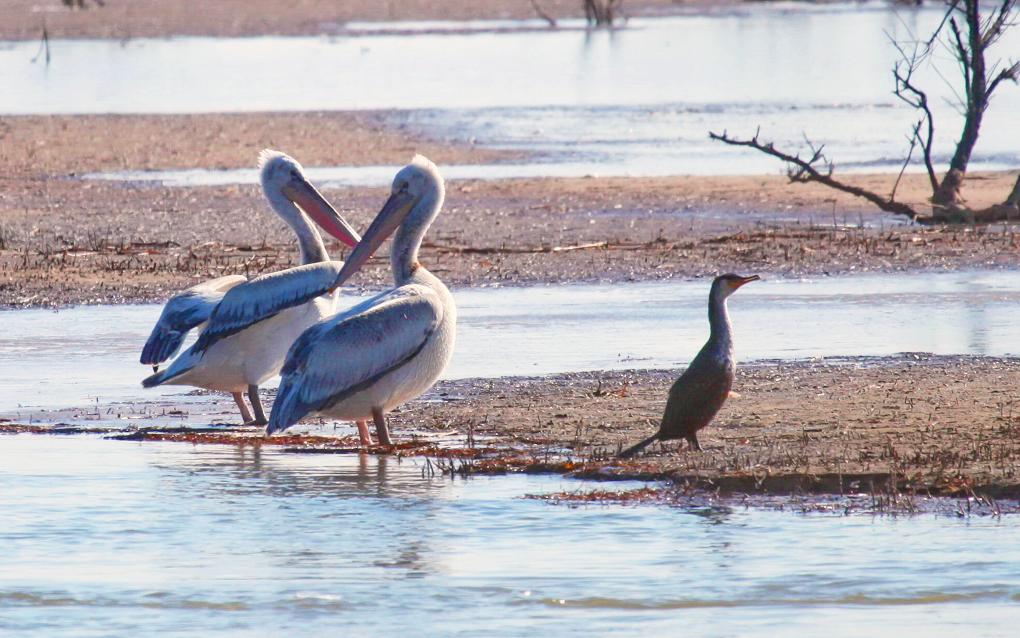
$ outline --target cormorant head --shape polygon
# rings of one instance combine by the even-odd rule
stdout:
[[[731,273],[727,273],[718,276],[714,279],[710,295],[713,297],[726,298],[742,286],[746,284],[760,279],[759,275],[743,276]]]

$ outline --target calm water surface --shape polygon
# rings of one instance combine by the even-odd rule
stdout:
[[[519,476],[457,480],[423,477],[419,463],[374,457],[302,455],[177,444],[113,442],[89,437],[0,437],[0,546],[0,633],[21,636],[193,635],[262,636],[300,634],[386,635],[412,628],[416,635],[534,635],[536,628],[557,635],[677,635],[815,635],[821,625],[828,635],[1000,636],[1020,607],[1020,518],[988,519],[834,517],[736,509],[686,511],[652,507],[594,506],[574,509],[518,498],[524,495],[588,488],[575,480]]]
[[[895,56],[886,34],[901,38],[930,31],[942,16],[937,7],[891,11],[884,2],[863,7],[856,3],[808,9],[788,5],[743,8],[734,11],[630,21],[627,28],[614,31],[552,30],[455,24],[397,29],[399,34],[368,34],[355,24],[354,34],[327,37],[195,38],[54,41],[51,65],[30,62],[38,47],[36,42],[9,42],[0,47],[0,113],[170,112],[362,109],[399,109],[393,119],[439,136],[473,140],[488,146],[521,150],[571,164],[570,174],[681,174],[773,172],[782,168],[766,158],[708,141],[707,131],[729,129],[733,134],[751,135],[759,124],[766,136],[788,147],[802,144],[804,132],[828,148],[842,169],[897,170],[915,114],[891,96],[890,69]],[[1018,164],[1020,90],[1004,85],[987,115],[971,168],[1010,168]],[[937,74],[953,75],[953,61],[940,53],[936,67],[920,73],[938,121],[937,161],[945,162],[958,135],[960,118],[946,99],[953,95]],[[1020,49],[1020,32],[1015,31],[998,45],[1002,57]]]
[[[0,634],[16,636],[383,634],[412,630],[417,635],[629,635],[818,635],[856,635],[1000,636],[1015,624],[1020,602],[1020,520],[803,516],[754,510],[597,507],[570,509],[518,497],[586,486],[557,478],[516,476],[465,481],[423,477],[420,462],[349,456],[314,456],[174,444],[113,442],[91,437],[2,436],[0,445]],[[633,21],[629,30],[588,34],[574,30],[465,33],[460,26],[410,37],[381,34],[352,37],[55,41],[52,65],[31,64],[35,42],[0,45],[0,113],[165,112],[302,109],[414,109],[391,117],[441,136],[472,137],[489,146],[538,152],[550,164],[450,169],[467,177],[590,174],[740,173],[774,170],[775,165],[704,141],[709,128],[749,133],[759,124],[780,142],[796,142],[806,130],[855,170],[894,167],[911,113],[895,106],[883,83],[892,56],[882,31],[928,30],[937,13],[834,8],[819,10],[754,9],[716,15]],[[995,354],[1015,352],[1020,292],[1017,272],[965,273],[763,282],[747,287],[731,303],[743,359],[894,353],[903,350]],[[705,338],[705,281],[456,291],[462,324],[450,378],[635,367],[673,367],[687,362]],[[136,354],[160,309],[156,305],[0,312],[0,410],[144,398]],[[973,167],[1017,165],[1017,92],[1007,86],[989,114]],[[332,178],[374,184],[392,175],[392,167],[369,167]],[[189,173],[182,179],[225,183],[219,173]],[[950,130],[949,110],[939,103],[941,122]]]
[[[739,356],[744,361],[832,356],[877,356],[914,351],[948,354],[1002,355],[1019,352],[1020,274],[1014,271],[966,271],[949,273],[867,275],[755,282],[729,300]],[[607,369],[669,368],[687,364],[707,338],[707,280],[603,285],[570,285],[454,290],[459,310],[458,344],[445,378],[493,377]],[[23,407],[69,407],[157,396],[187,391],[177,387],[143,390],[138,383],[149,369],[137,364],[138,353],[161,309],[158,305],[88,306],[56,311],[42,309],[0,312],[0,369],[18,371],[0,380],[0,413]]]

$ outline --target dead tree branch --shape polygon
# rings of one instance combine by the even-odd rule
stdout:
[[[41,55],[45,54],[45,62],[47,66],[50,65],[51,57],[48,33],[47,27],[44,22],[40,43],[40,47],[35,56],[30,60],[33,64],[38,60]]]
[[[791,155],[775,148],[772,142],[761,143],[757,132],[752,138],[743,140],[730,137],[724,130],[722,134],[709,132],[710,138],[730,145],[749,147],[786,162],[788,166],[787,175],[791,182],[801,183],[816,182],[837,190],[865,199],[887,212],[908,216],[913,220],[918,220],[918,213],[908,205],[888,199],[868,190],[839,181],[832,176],[834,165],[823,155],[823,146],[816,147],[809,142],[811,157],[806,160],[797,155]],[[822,164],[824,172],[816,168],[817,164]]]
[[[542,19],[547,22],[550,28],[557,28],[557,21],[540,7],[537,0],[530,0],[530,3],[535,13]]]
[[[889,201],[895,201],[896,192],[904,174],[912,159],[914,151],[919,143],[919,131],[923,122],[919,121],[914,127],[912,135],[909,137],[910,145],[906,156],[889,195]]]
[[[1012,189],[1010,194],[1005,201],[1004,204],[1018,209],[1017,213],[1020,213],[1020,175],[1018,175],[1017,179]]]
[[[622,0],[583,0],[583,6],[586,19],[589,24],[600,27],[605,26],[612,26],[614,22],[618,5],[622,4]]]
[[[927,93],[913,83],[913,76],[921,64],[930,54],[930,47],[919,48],[917,45],[909,55],[898,42],[892,42],[902,58],[894,64],[893,71],[895,85],[894,94],[903,102],[922,112],[922,120],[914,127],[911,148],[911,153],[915,142],[921,146],[923,158],[933,193],[938,187],[938,179],[935,172],[932,159],[932,148],[934,141],[934,119],[929,105]],[[925,135],[921,134],[921,125],[926,125]]]

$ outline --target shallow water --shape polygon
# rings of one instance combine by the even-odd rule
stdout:
[[[915,351],[950,354],[1015,354],[1020,340],[1020,273],[1013,271],[967,271],[963,272],[895,275],[881,274],[793,280],[776,279],[749,284],[730,300],[738,356],[744,361],[839,356],[876,356]],[[458,346],[445,378],[493,377],[607,369],[669,368],[687,364],[707,338],[706,304],[708,280],[602,285],[570,285],[454,290],[459,309]],[[157,305],[88,306],[56,311],[38,309],[0,312],[0,369],[20,371],[0,381],[0,413],[24,408],[84,406],[185,392],[185,387],[144,390],[138,385],[149,369],[136,363],[140,348],[160,311]]]
[[[723,508],[687,511],[654,507],[593,506],[574,509],[518,498],[523,495],[586,488],[585,484],[551,477],[517,476],[463,480],[423,478],[420,463],[351,455],[314,456],[186,444],[115,442],[86,437],[20,436],[0,439],[0,508],[5,514],[0,536],[0,633],[21,636],[193,635],[242,636],[284,635],[299,627],[302,634],[385,635],[413,628],[415,635],[534,635],[536,628],[549,635],[696,634],[757,636],[814,635],[822,624],[830,635],[1003,635],[1020,601],[1020,518],[987,519],[838,517]]]
[[[707,141],[707,131],[728,129],[738,135],[750,134],[761,124],[764,135],[786,146],[800,144],[804,133],[827,146],[841,167],[874,170],[895,170],[904,149],[903,136],[915,119],[912,110],[900,107],[890,94],[889,69],[895,54],[884,33],[906,38],[910,31],[927,33],[942,15],[936,8],[890,10],[882,3],[866,9],[854,4],[812,9],[765,6],[728,12],[631,21],[625,29],[606,31],[507,29],[474,33],[451,29],[414,34],[283,38],[184,38],[117,41],[54,40],[52,64],[30,63],[38,48],[35,42],[6,43],[0,49],[0,113],[181,112],[331,109],[415,109],[394,117],[437,135],[472,140],[491,147],[521,149],[575,162],[574,175],[605,163],[601,174],[757,173],[782,169],[764,158]],[[1013,167],[1018,163],[1016,110],[1020,109],[1020,92],[1006,85],[987,114],[971,168]],[[959,127],[959,117],[943,99],[951,94],[933,71],[921,77],[930,90],[940,135],[935,158],[945,162]],[[1002,53],[1020,49],[1020,33],[1014,33],[999,45]],[[952,61],[939,56],[940,71],[951,74]]]

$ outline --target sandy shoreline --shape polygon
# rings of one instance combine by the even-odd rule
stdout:
[[[512,160],[519,154],[481,148],[471,144],[429,138],[408,129],[397,111],[322,111],[318,112],[278,112],[147,115],[0,116],[0,167],[5,177],[65,176],[99,171],[203,168],[214,169],[255,167],[259,151],[268,147],[289,152],[306,165],[364,165],[405,163],[417,151],[440,163],[483,163]]]
[[[156,0],[107,1],[101,9],[91,0],[86,0],[87,10],[68,10],[57,0],[5,0],[0,9],[0,39],[38,39],[45,24],[51,38],[112,38],[163,37],[180,35],[228,37],[234,36],[275,35],[291,36],[338,33],[350,21],[507,20],[534,19],[538,17],[528,0],[446,0],[439,2],[424,0],[305,0],[283,3],[266,0],[219,0],[212,2],[197,0],[178,0],[171,2]],[[629,16],[669,14],[691,9],[704,10],[741,4],[735,0],[727,0],[723,3],[704,0],[627,0],[622,11]],[[543,12],[556,19],[583,18],[579,0],[537,0]]]
[[[675,442],[653,445],[646,456],[624,462],[613,458],[620,448],[652,432],[660,417],[667,390],[678,371],[591,372],[523,378],[477,379],[439,383],[429,394],[394,413],[391,424],[400,444],[397,454],[434,457],[443,471],[465,474],[522,471],[568,473],[579,477],[660,480],[699,489],[761,494],[882,492],[942,495],[978,494],[996,498],[1020,498],[1020,405],[1011,391],[1020,383],[1020,359],[913,354],[899,357],[751,363],[741,367],[735,389],[740,395],[729,401],[714,423],[699,436],[706,451],[694,454]],[[336,431],[319,427],[313,436],[289,436],[263,441],[259,430],[215,430],[193,433],[146,431],[129,436],[133,440],[178,440],[197,444],[274,445],[305,453],[334,453],[354,450],[357,441],[348,423]],[[181,417],[155,418],[165,425],[197,425],[236,418],[230,398],[224,396],[197,413],[182,405]],[[66,423],[63,433],[86,427],[91,418],[86,410],[21,415],[38,421]],[[117,412],[160,414],[156,408],[117,403]],[[1,431],[47,431],[43,428],[4,423]],[[175,405],[170,397],[160,405]]]

